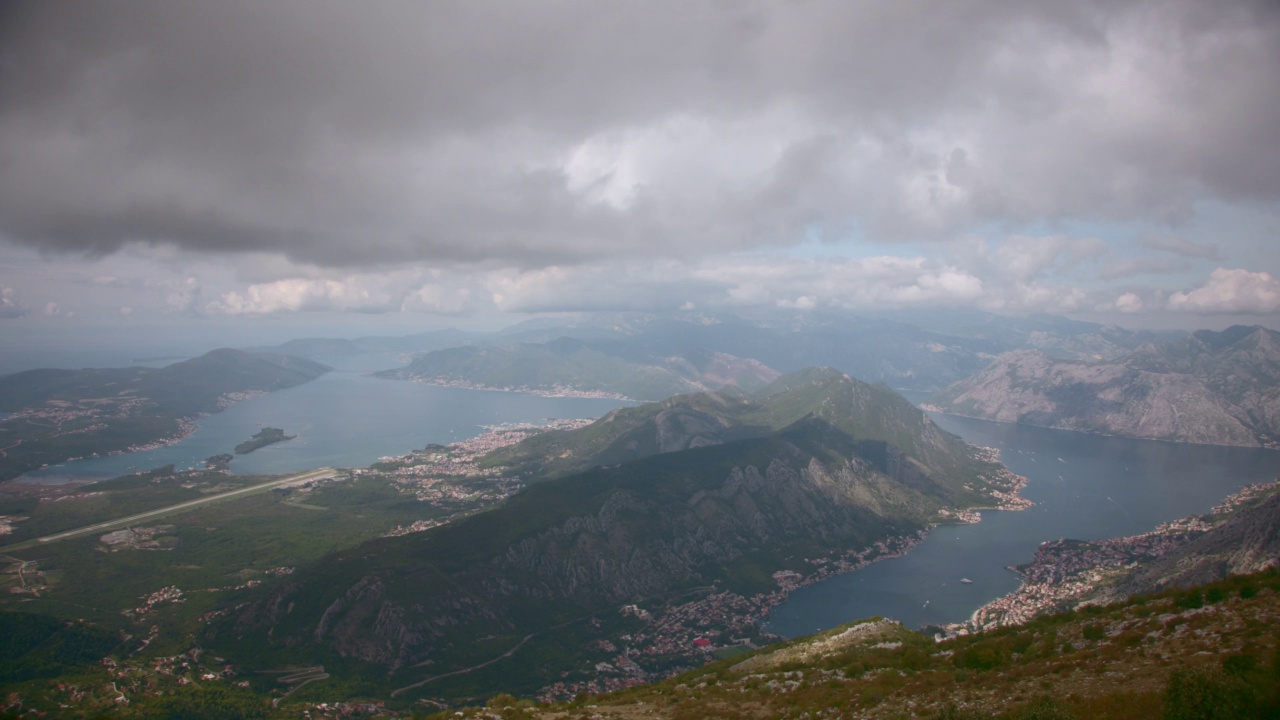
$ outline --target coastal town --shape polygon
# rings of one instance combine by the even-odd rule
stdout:
[[[645,623],[641,629],[598,641],[596,648],[609,656],[595,664],[593,670],[578,677],[567,677],[542,688],[536,697],[545,702],[571,699],[581,693],[593,694],[617,690],[662,679],[720,658],[725,657],[783,639],[761,629],[772,609],[783,602],[795,590],[838,574],[860,569],[878,561],[902,556],[925,538],[926,532],[922,531],[877,542],[870,546],[830,556],[807,559],[808,573],[784,570],[772,574],[778,589],[771,592],[747,596],[714,587],[704,588],[702,598],[648,609],[636,604],[625,605],[617,610],[622,616],[635,618]]]
[[[504,475],[501,468],[480,466],[479,459],[494,450],[516,444],[533,435],[553,430],[570,430],[580,428],[592,421],[583,419],[558,419],[539,424],[524,423],[487,427],[485,433],[469,439],[445,445],[435,445],[401,456],[384,457],[369,468],[350,470],[353,477],[385,477],[398,492],[434,506],[453,511],[468,511],[498,502],[518,492],[525,484],[518,478]],[[436,518],[416,522],[408,526],[398,526],[387,534],[391,536],[423,531],[442,524],[451,518]]]
[[[959,635],[1010,625],[1020,625],[1045,612],[1069,608],[1093,601],[1094,594],[1125,571],[1140,562],[1155,560],[1193,541],[1223,522],[1238,508],[1280,490],[1280,480],[1251,485],[1230,496],[1204,516],[1193,515],[1159,525],[1152,531],[1134,536],[1088,541],[1066,539],[1042,542],[1030,564],[1008,568],[1023,576],[1019,590],[979,607],[966,622],[945,626],[939,637]]]
[[[45,429],[44,437],[51,438],[100,432],[109,428],[110,421],[125,420],[136,416],[153,403],[149,398],[136,395],[134,390],[123,390],[116,396],[96,398],[82,398],[73,402],[68,400],[50,399],[41,404],[23,408],[8,415],[2,421],[15,427],[21,424]],[[91,453],[89,457],[146,451],[180,442],[197,430],[196,418],[176,418],[177,428],[164,437],[98,453]],[[217,410],[224,410],[237,403],[265,395],[267,391],[254,390],[224,393],[216,399]],[[0,449],[0,458],[5,457],[5,451],[22,444],[20,440],[13,445]],[[83,459],[79,457],[70,457],[65,462]]]
[[[543,386],[498,386],[472,382],[461,378],[449,376],[415,376],[407,378],[416,383],[435,386],[474,390],[516,393],[556,398],[580,398],[631,401],[636,399],[616,393],[599,390],[587,390],[557,383]]]

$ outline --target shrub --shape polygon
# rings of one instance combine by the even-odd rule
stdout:
[[[1005,659],[999,649],[988,643],[981,643],[970,647],[956,654],[954,663],[959,667],[976,670],[990,670],[998,668],[1003,664]]]
[[[486,702],[486,707],[492,709],[498,709],[510,707],[514,707],[517,703],[517,699],[513,696],[507,693],[502,693],[493,697]]]
[[[992,714],[976,709],[959,709],[953,704],[948,706],[937,716],[936,720],[993,720],[994,716]]]
[[[1201,669],[1181,669],[1173,672],[1167,682],[1163,698],[1165,720],[1231,720],[1253,716],[1254,704],[1249,686],[1240,679],[1218,671]]]
[[[1013,716],[1014,720],[1074,720],[1075,715],[1064,707],[1061,703],[1047,696],[1043,696],[1033,701]]]
[[[1179,596],[1176,602],[1177,607],[1188,609],[1197,609],[1203,607],[1204,601],[1204,596],[1200,590],[1191,590]]]

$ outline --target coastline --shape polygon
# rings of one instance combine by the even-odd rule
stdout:
[[[1224,522],[1237,507],[1277,490],[1280,484],[1279,480],[1250,485],[1228,496],[1203,515],[1191,515],[1161,524],[1150,531],[1136,535],[1088,541],[1066,539],[1042,542],[1032,560],[1025,564],[1006,568],[1022,577],[1018,589],[983,605],[973,612],[968,620],[943,626],[941,637],[951,637],[1026,623],[1045,612],[1093,604],[1106,604],[1120,598],[1109,595],[1104,591],[1115,580],[1140,563],[1153,561],[1188,544]]]
[[[513,393],[552,398],[606,399],[630,402],[647,402],[620,394],[605,391],[583,390],[567,386],[556,385],[549,388],[522,386],[495,386],[472,382],[455,378],[433,377],[429,378],[416,376],[405,378],[401,377],[382,378],[440,387]]]
[[[786,600],[792,591],[837,575],[861,569],[880,561],[900,557],[922,542],[933,526],[909,534],[889,537],[858,550],[849,550],[834,556],[809,560],[818,568],[805,575],[785,569],[773,574],[779,590],[746,596],[729,591],[712,591],[698,599],[664,608],[660,613],[651,614],[634,604],[622,606],[618,612],[646,620],[645,629],[624,636],[625,646],[621,648],[606,640],[612,652],[618,652],[606,669],[597,665],[597,675],[585,680],[552,683],[540,689],[535,697],[547,701],[571,699],[581,692],[596,694],[659,681],[714,660],[716,652],[737,647],[755,648],[762,646],[751,641],[752,636],[767,644],[787,639],[763,629],[772,609]],[[642,666],[656,660],[664,666],[659,670],[647,670]],[[677,656],[684,665],[670,666],[671,656]],[[706,644],[690,643],[691,638],[706,640]]]
[[[1014,473],[1001,465],[996,477],[985,478],[994,487],[987,490],[998,502],[993,506],[958,510],[940,509],[939,516],[945,522],[934,522],[914,532],[885,538],[863,548],[807,560],[813,569],[804,574],[789,569],[772,573],[778,590],[746,596],[727,591],[713,591],[696,600],[668,607],[653,616],[631,604],[620,611],[649,621],[644,630],[628,635],[626,647],[613,649],[619,653],[604,670],[587,680],[559,682],[541,688],[536,697],[548,701],[571,699],[579,692],[597,693],[615,691],[643,683],[654,682],[714,660],[717,652],[736,647],[760,647],[749,639],[753,636],[767,643],[787,640],[765,628],[773,609],[786,601],[792,592],[843,574],[863,569],[881,561],[900,558],[922,543],[934,529],[953,523],[972,524],[982,521],[979,510],[1024,510],[1034,503],[1019,495],[1029,478]],[[678,655],[685,666],[655,671],[644,670],[644,662],[665,655]],[[972,445],[978,458],[999,463],[999,449]],[[690,637],[708,641],[705,645],[689,645]],[[619,668],[627,668],[626,673],[616,674]]]
[[[176,418],[177,429],[173,434],[118,449],[82,456],[65,458],[51,465],[47,464],[35,469],[40,471],[89,458],[118,456],[133,453],[150,451],[180,443],[190,437],[199,429],[198,420],[223,411],[241,402],[268,395],[270,391],[260,390],[226,392],[216,399],[216,408],[210,412],[202,412],[192,417],[182,417]],[[6,481],[46,485],[63,485],[76,482],[95,482],[116,477],[119,475],[101,477],[84,477],[71,474],[52,476],[45,478],[29,478],[31,470]]]

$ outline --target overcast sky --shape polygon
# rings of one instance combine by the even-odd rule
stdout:
[[[1219,327],[1239,319],[1280,322],[1280,3],[1235,1],[813,0],[425,2],[297,0],[11,2],[0,4],[0,333],[3,327],[119,322],[120,317],[182,323],[366,318],[427,326],[491,323],[552,311],[971,307],[1005,313],[1048,311],[1141,326]]]

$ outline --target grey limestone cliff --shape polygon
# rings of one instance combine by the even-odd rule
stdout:
[[[1199,331],[1175,343],[1143,346],[1121,359],[1108,362],[1085,362],[1055,359],[1039,351],[1025,350],[1000,355],[986,370],[953,385],[933,399],[933,405],[944,411],[991,420],[1134,437],[1223,445],[1280,447],[1280,334],[1265,328],[1237,326],[1221,332]]]

